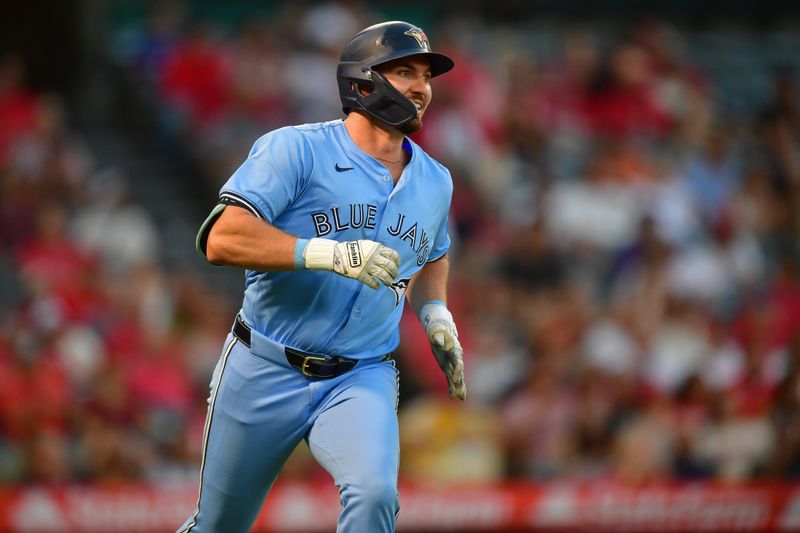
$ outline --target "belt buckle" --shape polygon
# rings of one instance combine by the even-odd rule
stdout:
[[[300,369],[303,375],[309,377],[319,377],[311,373],[307,370],[309,362],[313,360],[318,361],[325,362],[326,358],[322,357],[312,356],[305,356],[301,365]]]

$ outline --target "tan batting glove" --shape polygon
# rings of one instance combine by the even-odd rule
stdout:
[[[458,398],[462,400],[466,399],[466,385],[464,379],[463,351],[458,339],[458,334],[451,312],[440,302],[429,302],[420,309],[420,318],[429,340],[434,355],[447,380],[449,396],[452,399]]]
[[[327,270],[360,281],[374,289],[380,287],[379,282],[389,286],[393,284],[399,270],[400,257],[396,251],[377,242],[369,240],[362,240],[342,242],[328,239],[314,238],[309,241],[303,253],[306,269],[315,270]]]

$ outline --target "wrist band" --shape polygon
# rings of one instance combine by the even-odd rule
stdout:
[[[300,270],[305,269],[306,264],[305,259],[303,254],[308,243],[308,239],[300,239],[298,238],[296,242],[294,253],[294,266],[295,270]]]
[[[434,300],[430,300],[423,305],[423,308],[425,305],[438,304],[447,307],[447,305],[444,301],[436,299]]]

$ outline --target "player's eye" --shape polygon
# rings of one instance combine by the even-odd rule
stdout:
[[[430,73],[426,73],[423,77],[423,78],[426,83],[430,81],[432,77]]]

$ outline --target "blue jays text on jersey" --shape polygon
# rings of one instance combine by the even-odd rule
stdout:
[[[341,210],[346,213],[349,208],[349,219],[340,214],[340,207],[330,207],[330,215],[326,212],[318,212],[311,214],[317,237],[336,238],[336,234],[349,229],[357,229],[363,227],[367,229],[375,229],[375,220],[378,209],[376,205],[351,204],[346,208]],[[386,230],[390,235],[399,236],[401,241],[407,241],[416,255],[417,265],[421,266],[425,264],[430,253],[430,238],[425,229],[419,230],[420,234],[419,243],[417,237],[418,223],[404,226],[406,215],[399,212],[394,227],[387,226]]]
[[[398,280],[392,288],[382,287],[376,291],[355,280],[320,271],[268,272],[247,271],[242,315],[254,329],[275,341],[308,352],[341,355],[356,359],[373,357],[391,352],[399,342],[398,324],[402,313],[403,294],[410,278],[428,262],[441,258],[449,249],[448,214],[452,193],[452,181],[448,170],[430,157],[416,144],[406,138],[404,148],[412,156],[396,185],[385,166],[365,152],[353,142],[341,120],[327,122],[282,128],[266,134],[256,142],[248,158],[221,189],[220,198],[245,207],[254,215],[299,238],[323,237],[343,241],[366,239],[377,241],[396,250],[401,258]]]

